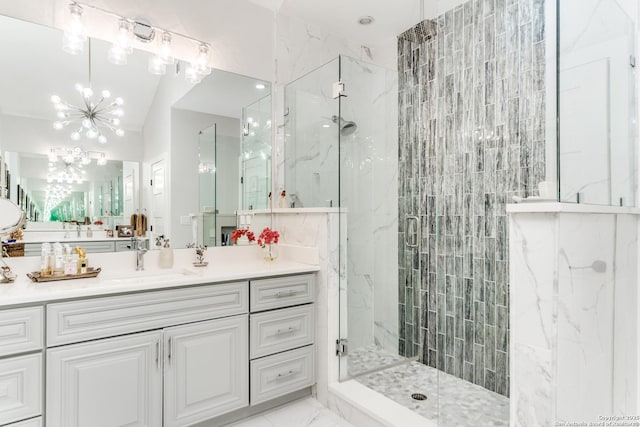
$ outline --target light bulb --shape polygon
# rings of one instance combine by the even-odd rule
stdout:
[[[64,126],[62,122],[58,121],[57,121],[53,123],[53,125],[54,129],[59,130],[61,130]]]
[[[124,134],[125,133],[123,129],[116,129],[115,133],[117,134],[115,135],[122,137]]]
[[[172,53],[172,45],[171,47],[172,39],[170,32],[163,32],[160,43],[160,50],[159,55],[160,59],[164,64],[169,65],[174,64],[175,60]]]
[[[67,118],[67,114],[63,111],[58,111],[56,115],[59,119],[63,119]]]
[[[98,142],[102,144],[103,144],[107,143],[107,139],[104,135],[100,135],[98,138]]]
[[[162,60],[159,56],[153,56],[149,58],[148,69],[148,70],[151,74],[158,75],[164,75],[166,72],[166,66]]]
[[[114,44],[110,48],[108,52],[108,58],[107,56],[108,61],[116,65],[126,65],[128,57],[127,52],[118,45]]]
[[[52,95],[50,99],[51,99],[51,102],[55,104],[59,104],[61,102],[61,98],[60,97],[56,95]]]
[[[90,139],[95,139],[98,135],[99,134],[95,128],[89,128],[86,133],[86,137]]]
[[[92,97],[93,95],[93,91],[91,88],[87,87],[85,88],[84,88],[82,92],[84,97],[87,99]]]
[[[103,90],[101,94],[103,98],[107,99],[111,97],[111,93],[107,90]]]
[[[124,115],[124,111],[120,108],[116,109],[111,113],[115,116],[120,117],[122,117]]]
[[[123,105],[124,101],[123,100],[121,97],[117,97],[114,101],[114,103],[118,106],[119,106]]]
[[[185,77],[188,82],[192,84],[196,84],[200,83],[202,79],[201,75],[197,73],[196,69],[192,66],[194,65],[189,65],[186,70],[185,73]]]
[[[118,126],[120,124],[120,120],[117,118],[112,118],[111,120],[110,118],[110,123],[115,126]]]
[[[71,133],[70,138],[75,141],[78,141],[81,137],[80,133],[77,131],[75,131]]]
[[[92,127],[92,124],[90,119],[86,118],[82,120],[82,125],[83,127],[88,129]]]

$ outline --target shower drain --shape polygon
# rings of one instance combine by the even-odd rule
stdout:
[[[422,401],[427,399],[427,397],[425,394],[419,393],[414,393],[410,396],[415,400]]]

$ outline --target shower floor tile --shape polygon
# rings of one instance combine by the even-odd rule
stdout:
[[[364,375],[355,380],[429,419],[437,421],[439,426],[465,426],[474,427],[478,426],[505,427],[509,425],[509,399],[503,396],[471,383],[417,362],[407,364]],[[421,393],[427,396],[426,400],[421,401],[415,400],[411,397],[411,393]]]
[[[369,371],[397,364],[405,360],[405,357],[387,352],[380,347],[376,346],[369,346],[352,350],[350,349],[348,354],[347,365],[348,373],[349,377],[353,377]]]

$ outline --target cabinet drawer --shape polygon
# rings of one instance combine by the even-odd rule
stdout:
[[[43,423],[42,421],[42,417],[38,417],[36,418],[32,418],[28,420],[10,424],[5,427],[42,427]]]
[[[42,354],[37,354],[0,360],[0,425],[18,421],[41,415],[42,411]]]
[[[107,241],[103,241],[91,242],[84,241],[78,242],[75,244],[81,246],[86,250],[87,253],[95,253],[114,252],[114,242]]]
[[[315,381],[314,369],[315,349],[314,345],[251,361],[251,373],[250,402],[252,406],[300,389],[313,385]]]
[[[250,308],[252,312],[306,303],[314,301],[315,295],[315,276],[311,274],[286,277],[257,280],[251,281],[250,301]]]
[[[127,240],[128,241],[115,241],[115,250],[116,252],[125,251],[130,251],[131,249],[131,241]]]
[[[43,331],[42,329],[43,307],[29,307],[25,308],[13,309],[0,311],[0,356],[41,349],[43,344]]]
[[[251,359],[314,343],[314,307],[312,303],[302,306],[256,314],[252,314],[250,318],[250,355]]]
[[[200,286],[183,289],[149,292],[137,294],[52,304],[47,306],[47,347],[147,330],[244,313],[248,312],[248,282],[238,282],[228,284]]]

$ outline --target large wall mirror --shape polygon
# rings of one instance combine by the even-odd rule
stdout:
[[[62,31],[0,15],[0,49],[5,66],[0,73],[0,181],[4,196],[21,206],[27,212],[32,228],[41,223],[55,228],[63,221],[104,224],[105,228],[129,223],[132,213],[148,213],[154,234],[168,234],[174,247],[183,247],[192,242],[210,245],[226,244],[225,234],[235,227],[235,211],[266,206],[271,171],[270,84],[259,79],[216,70],[196,85],[184,81],[184,63],[167,67],[166,75],[155,75],[148,72],[149,53],[135,50],[125,65],[115,65],[108,61],[109,42],[93,39],[80,55],[69,55],[62,50]],[[107,142],[88,138],[81,122],[54,130],[54,122],[69,120],[58,116],[53,96],[70,104],[81,105],[85,100],[76,87],[77,83],[92,88],[96,99],[107,89],[110,93],[109,103],[122,98],[122,114],[116,127],[123,130],[123,137],[105,131]],[[157,185],[151,188],[154,177]]]

